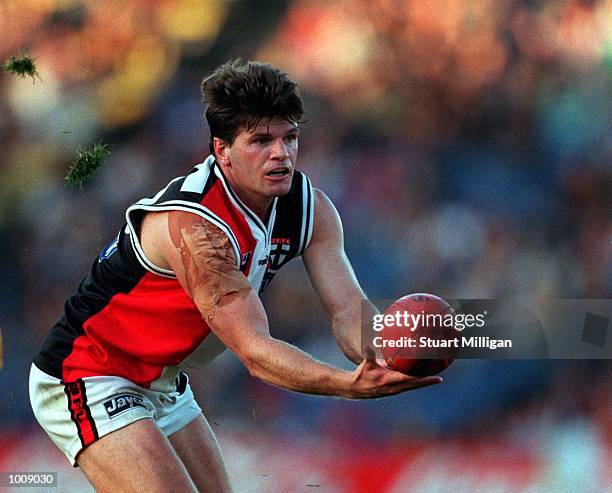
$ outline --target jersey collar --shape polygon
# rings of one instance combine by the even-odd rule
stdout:
[[[216,160],[213,158],[211,161],[211,166],[214,173],[221,181],[230,199],[239,211],[240,210],[244,216],[258,227],[268,238],[268,234],[272,231],[276,214],[276,208],[278,197],[274,197],[267,220],[267,225],[239,198],[228,182]]]

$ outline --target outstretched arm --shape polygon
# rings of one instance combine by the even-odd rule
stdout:
[[[235,353],[251,374],[265,381],[291,390],[314,394],[334,395],[349,398],[364,398],[385,396],[440,382],[438,377],[418,379],[392,371],[377,364],[371,353],[354,372],[345,371],[318,361],[291,345],[270,336],[266,314],[258,297],[242,273],[238,271],[234,255],[227,238],[223,232],[210,223],[191,213],[173,211],[157,214],[152,229],[157,231],[156,244],[167,263],[175,272],[179,281],[215,334],[227,347]]]
[[[371,327],[373,316],[379,312],[368,299],[358,282],[344,250],[343,228],[338,212],[329,198],[319,190],[315,190],[315,216],[311,243],[304,253],[303,258],[309,276],[331,322],[334,336],[340,348],[349,359],[358,364],[362,361],[361,341],[362,325]]]

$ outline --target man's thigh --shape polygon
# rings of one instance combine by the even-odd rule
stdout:
[[[168,440],[151,419],[142,419],[100,438],[82,451],[77,457],[77,463],[98,492],[137,492],[144,491],[148,493],[193,492],[197,490],[186,469]]]
[[[215,493],[226,493],[231,491],[228,477],[217,440],[206,419],[201,415],[185,427],[168,437],[178,456],[186,467],[190,476],[195,483],[199,491]]]

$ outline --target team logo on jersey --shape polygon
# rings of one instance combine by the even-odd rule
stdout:
[[[270,252],[269,265],[269,269],[276,271],[290,259],[291,250],[291,246],[289,238],[272,238],[272,247]]]
[[[291,254],[291,240],[288,238],[272,238],[270,254],[267,258],[267,267],[259,292],[261,294],[272,280],[280,268],[293,257]]]
[[[135,407],[139,407],[146,408],[143,398],[132,394],[122,394],[116,396],[105,402],[103,404],[110,418],[112,418],[119,414]]]
[[[113,241],[105,247],[104,248],[101,252],[98,261],[101,262],[109,258],[118,248],[119,238],[120,234],[117,234],[117,235]]]
[[[290,245],[291,243],[291,242],[290,238],[286,238],[276,237],[277,238],[272,238],[271,243],[274,244],[281,244]]]

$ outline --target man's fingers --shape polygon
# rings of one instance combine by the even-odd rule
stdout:
[[[399,373],[401,375],[397,375],[397,379],[393,384],[403,389],[400,391],[415,389],[427,386],[438,384],[443,382],[442,378],[438,376],[428,376],[419,378]]]
[[[438,384],[443,382],[443,378],[439,376],[429,376],[431,377],[426,377],[421,380],[425,382],[428,384]]]
[[[410,383],[414,386],[411,388],[417,388],[438,384],[443,382],[442,378],[438,376],[430,376],[428,377],[421,378],[414,380],[413,379]]]

